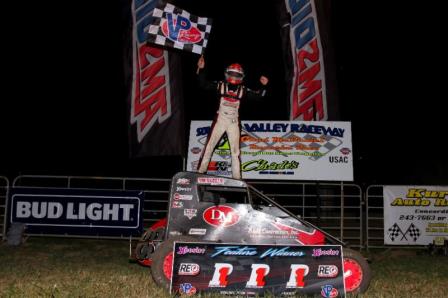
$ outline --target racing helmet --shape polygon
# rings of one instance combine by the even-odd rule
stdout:
[[[225,71],[225,77],[227,82],[231,84],[241,84],[243,80],[244,76],[244,72],[243,69],[240,64],[236,63],[234,63],[227,67]]]

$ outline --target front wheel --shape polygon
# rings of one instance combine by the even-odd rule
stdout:
[[[190,242],[194,242],[198,240],[192,237],[184,236],[177,236],[164,241],[158,246],[152,256],[151,274],[154,281],[157,285],[167,290],[170,290],[170,285],[172,274],[173,259],[174,255],[173,250],[173,245],[175,241]]]
[[[346,248],[343,249],[343,254],[344,276],[346,292],[355,293],[364,293],[367,289],[370,283],[371,279],[371,272],[370,268],[368,264],[364,258],[359,252]]]
[[[142,236],[136,246],[134,253],[136,259],[138,263],[144,266],[151,266],[152,262],[152,253],[154,252],[155,248],[162,240],[164,236],[165,231],[165,227],[159,227],[153,230],[149,228]]]

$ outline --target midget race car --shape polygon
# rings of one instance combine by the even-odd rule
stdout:
[[[343,242],[312,224],[298,217],[244,181],[228,178],[190,172],[179,172],[172,179],[170,190],[168,217],[160,220],[146,230],[135,247],[134,254],[137,261],[142,265],[151,267],[151,274],[156,284],[168,290],[172,274],[173,252],[173,245],[174,241],[191,242],[198,242],[252,245],[258,244],[281,245],[316,245],[331,244],[343,246],[343,262],[345,287],[347,292],[357,293],[366,291],[370,283],[371,275],[369,265],[360,253],[347,247]]]

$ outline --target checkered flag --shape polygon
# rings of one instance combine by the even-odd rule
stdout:
[[[407,234],[409,233],[410,237],[411,237],[415,243],[420,236],[420,231],[412,222],[411,224],[407,230],[403,235],[403,237]]]
[[[201,55],[206,47],[211,29],[212,20],[209,18],[195,16],[184,10],[167,3],[166,5],[153,9],[153,19],[148,31],[148,42],[164,46],[192,52]]]
[[[389,238],[393,241],[400,235],[403,235],[404,239],[406,239],[407,240],[404,233],[403,233],[401,229],[396,222],[395,224],[394,222],[393,226],[388,229],[388,234]]]

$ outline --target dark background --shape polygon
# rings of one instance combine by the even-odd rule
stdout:
[[[126,91],[123,81],[123,36],[128,0],[41,3],[26,1],[3,4],[3,56],[2,96],[0,110],[1,132],[0,175],[13,176],[26,173],[43,174],[167,177],[182,169],[182,157],[166,157],[131,159],[128,155]],[[446,84],[446,18],[440,4],[381,3],[370,1],[331,1],[331,35],[336,61],[338,93],[341,110],[341,120],[352,122],[356,183],[419,184],[448,184],[447,134]],[[208,74],[211,79],[221,79],[226,65],[232,62],[241,62],[247,73],[247,86],[256,86],[260,74],[270,77],[270,95],[262,102],[249,102],[242,107],[242,119],[288,120],[287,103],[279,30],[272,1],[178,1],[174,3],[196,15],[214,18],[211,40],[205,54]],[[195,80],[197,55],[182,52],[186,121],[212,119],[216,108],[216,98],[198,89]]]

